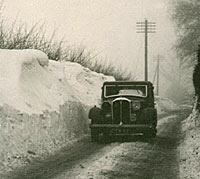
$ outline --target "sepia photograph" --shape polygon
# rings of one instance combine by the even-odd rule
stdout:
[[[200,0],[14,0],[0,0],[0,179],[200,179],[200,173],[200,10]]]

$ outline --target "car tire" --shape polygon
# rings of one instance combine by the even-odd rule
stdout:
[[[99,140],[99,134],[95,129],[91,129],[91,142],[98,142]]]
[[[151,138],[155,138],[157,134],[157,130],[156,129],[152,129],[151,133],[150,131],[150,136]]]
[[[151,129],[150,131],[143,133],[143,136],[146,138],[155,138],[157,133],[157,131],[154,127],[154,129]]]
[[[106,132],[103,133],[103,137],[102,140],[103,138],[103,143],[110,143],[110,137],[108,133]]]

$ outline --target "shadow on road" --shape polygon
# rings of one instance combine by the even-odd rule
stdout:
[[[101,173],[105,178],[114,179],[147,179],[179,179],[179,168],[178,153],[177,148],[179,144],[181,137],[180,127],[181,121],[189,115],[182,111],[178,111],[178,113],[170,113],[171,117],[170,115],[163,124],[162,121],[158,129],[158,133],[157,138],[146,141],[143,140],[143,138],[137,138],[134,140],[141,142],[148,142],[147,145],[141,145],[143,146],[142,150],[138,150],[137,146],[140,148],[141,146],[139,145],[135,146],[130,143],[128,146],[126,143],[126,148],[129,152],[126,155],[126,157],[122,157],[112,170],[102,171]],[[130,141],[126,139],[125,142]]]
[[[41,179],[39,178],[44,179],[48,178],[49,179],[54,177],[58,174],[62,173],[62,172],[71,168],[75,165],[81,160],[88,157],[92,154],[99,151],[100,150],[106,145],[104,144],[99,144],[91,143],[89,137],[88,138],[76,143],[72,146],[71,146],[64,148],[53,155],[48,157],[48,158],[42,160],[38,159],[36,159],[28,166],[22,167],[24,168],[19,168],[5,176],[6,179]]]
[[[158,131],[158,137],[150,139],[142,136],[119,136],[112,139],[111,143],[128,143],[128,146],[130,146],[130,153],[128,153],[126,157],[130,159],[130,163],[120,163],[111,171],[104,171],[103,176],[114,179],[119,178],[149,179],[154,178],[154,179],[171,178],[176,179],[178,175],[177,150],[178,143],[180,139],[180,124],[183,119],[189,114],[184,112],[177,112],[171,115],[172,116],[167,123],[160,124]],[[40,159],[36,159],[27,166],[18,169],[8,174],[5,178],[12,179],[47,179],[56,178],[60,174],[71,169],[72,169],[84,159],[90,159],[90,156],[94,155],[103,149],[107,145],[103,143],[90,143],[90,136],[78,142],[71,146],[66,147],[54,154],[42,160]],[[141,155],[140,150],[137,155],[133,149],[133,148],[137,149],[138,143],[141,144],[143,150],[145,155]]]

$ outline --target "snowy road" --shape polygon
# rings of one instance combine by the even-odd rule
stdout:
[[[159,120],[158,127],[158,136],[154,139],[146,141],[140,137],[127,140],[121,139],[110,144],[99,144],[91,143],[89,137],[71,147],[68,147],[62,151],[48,159],[42,162],[36,162],[29,168],[24,168],[14,172],[8,178],[19,179],[48,179],[99,179],[103,178],[108,179],[129,179],[167,179],[172,178],[174,179],[179,178],[179,166],[178,162],[179,158],[179,153],[177,149],[180,139],[180,132],[179,128],[181,120],[185,117],[181,114],[172,114]]]

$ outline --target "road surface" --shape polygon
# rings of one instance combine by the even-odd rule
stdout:
[[[122,138],[118,139],[111,143],[107,144],[103,144],[91,143],[89,137],[71,146],[66,148],[54,155],[44,161],[36,161],[29,167],[22,168],[9,174],[8,178],[11,179],[81,179],[179,179],[179,152],[177,148],[179,144],[181,136],[180,135],[180,122],[185,116],[179,112],[177,112],[166,116],[159,120],[158,125],[158,136],[154,139],[147,140],[141,137],[132,137],[128,139]]]

